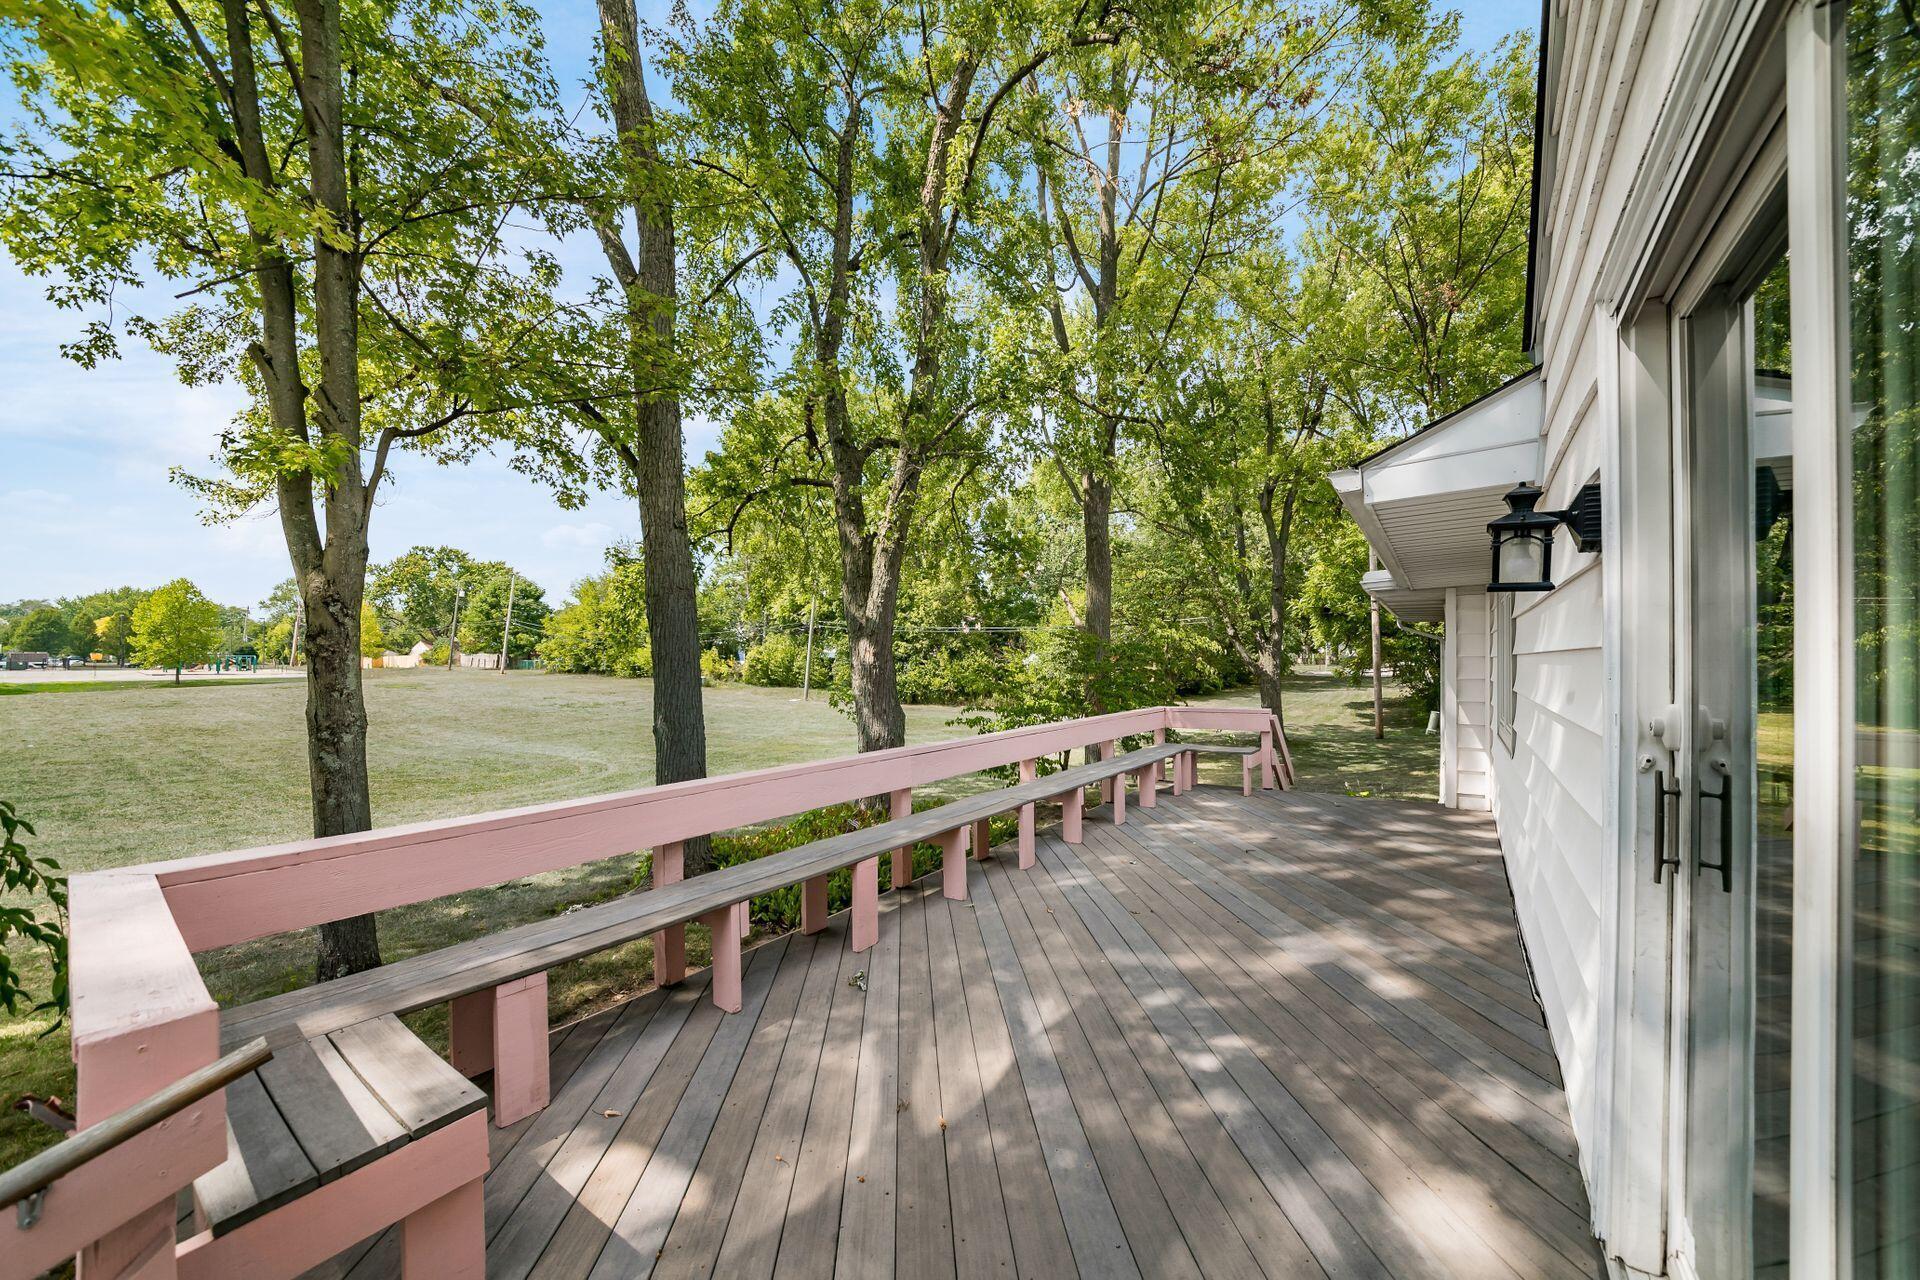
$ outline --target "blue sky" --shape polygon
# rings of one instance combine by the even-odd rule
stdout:
[[[270,509],[230,525],[207,527],[192,496],[168,480],[170,467],[210,470],[209,454],[240,401],[234,389],[181,386],[169,361],[128,340],[119,361],[88,371],[62,359],[58,347],[77,333],[78,319],[46,302],[43,282],[29,278],[0,253],[0,449],[0,600],[71,595],[118,585],[150,586],[184,574],[224,604],[253,604],[289,573],[277,521]],[[611,541],[638,537],[636,508],[618,495],[600,495],[577,511],[561,511],[546,491],[493,457],[450,468],[411,457],[402,459],[371,522],[372,556],[383,561],[416,544],[454,544],[481,558],[507,560],[537,581],[556,604],[576,579],[599,570],[602,551]],[[542,3],[551,54],[570,103],[577,99],[594,26],[591,3]],[[1535,0],[1498,0],[1463,7],[1463,43],[1480,49],[1538,22]],[[718,437],[717,423],[688,423],[687,456],[698,460]],[[128,308],[160,312],[174,288],[160,285]],[[664,6],[641,0],[644,18],[664,12]]]

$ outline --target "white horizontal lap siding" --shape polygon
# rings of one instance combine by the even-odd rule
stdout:
[[[1583,1150],[1599,1124],[1600,1082],[1599,1010],[1608,975],[1600,916],[1611,862],[1603,843],[1607,761],[1601,589],[1603,580],[1591,556],[1571,555],[1556,571],[1557,590],[1515,603],[1513,750],[1496,743],[1489,752],[1495,809],[1521,927],[1564,1078],[1572,1119]]]

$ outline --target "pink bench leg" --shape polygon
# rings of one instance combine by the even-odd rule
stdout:
[[[1126,775],[1122,774],[1111,780],[1114,784],[1112,791],[1112,821],[1114,825],[1123,825],[1126,820],[1127,796]]]
[[[1156,807],[1157,802],[1157,779],[1158,765],[1153,765],[1137,774],[1139,791],[1138,802],[1142,808]]]
[[[906,888],[912,881],[912,849],[903,848],[894,850],[891,857],[891,885],[897,889]],[[896,820],[912,816],[912,792],[910,787],[891,792],[891,817]]]
[[[878,857],[855,864],[852,876],[851,937],[853,950],[857,952],[869,949],[876,944],[878,933]]]
[[[1030,803],[1021,806],[1018,812],[1018,863],[1023,870],[1034,866],[1037,819],[1037,805]],[[1019,778],[1022,783],[1031,782],[1037,778],[1037,760],[1022,760],[1019,765]]]
[[[967,883],[967,851],[969,828],[963,827],[940,836],[943,895],[948,899],[964,901],[968,898]]]
[[[495,1125],[504,1128],[544,1108],[549,1100],[547,976],[541,972],[478,994],[490,998]]]
[[[981,819],[973,825],[972,850],[976,860],[986,861],[991,855],[991,834],[990,819]]]
[[[1243,783],[1243,796],[1251,796],[1253,791],[1252,778],[1254,763],[1254,756],[1242,757]]]
[[[1274,789],[1276,785],[1274,758],[1273,735],[1271,729],[1262,730],[1259,757],[1262,773],[1262,789]]]
[[[825,928],[828,915],[828,898],[829,876],[817,876],[804,881],[802,885],[801,920],[801,931],[805,934],[816,934]]]
[[[1080,788],[1076,788],[1061,797],[1062,809],[1062,837],[1065,842],[1071,844],[1082,844],[1082,824],[1084,801],[1084,791]]]
[[[484,1180],[474,1180],[405,1217],[401,1224],[402,1276],[409,1280],[445,1279],[450,1280],[485,1280],[485,1249]]]
[[[674,925],[653,935],[654,979],[657,986],[664,987],[673,986],[684,980],[686,969],[684,925]],[[656,848],[653,854],[652,887],[659,888],[683,879],[683,846],[676,842]]]
[[[742,1009],[742,976],[741,917],[745,915],[744,904],[735,904],[700,917],[711,935],[712,965],[711,996],[715,1005],[724,1012],[737,1013]]]

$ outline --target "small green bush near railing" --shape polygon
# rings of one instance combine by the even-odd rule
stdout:
[[[713,870],[736,865],[888,820],[884,808],[866,809],[851,803],[815,810],[779,824],[714,837],[712,844]],[[800,927],[802,886],[795,884],[752,899],[750,915],[756,932],[772,935],[791,931]],[[839,912],[851,905],[852,870],[847,869],[834,873],[829,880],[828,912]],[[913,875],[916,879],[940,866],[939,846],[924,842],[912,847]],[[996,845],[1017,836],[1017,813],[993,818],[990,832]],[[944,802],[930,797],[916,808],[930,808]],[[881,885],[890,884],[889,868],[882,866]]]
[[[24,1003],[30,1012],[54,1011],[56,1016],[43,1035],[62,1025],[68,1010],[67,879],[54,858],[32,855],[20,837],[36,835],[31,823],[19,817],[12,802],[0,799],[0,893],[6,896],[0,900],[0,1005],[10,1017],[19,1014]],[[37,1002],[23,982],[19,951],[37,948],[44,953],[50,971],[49,996]],[[51,907],[51,918],[42,918],[42,906]]]

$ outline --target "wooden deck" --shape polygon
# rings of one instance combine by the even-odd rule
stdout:
[[[1076,847],[1043,830],[1037,867],[1020,872],[1009,848],[971,870],[968,903],[941,897],[938,875],[884,897],[880,945],[864,955],[850,951],[842,915],[823,934],[774,939],[750,952],[741,1015],[717,1014],[695,978],[554,1033],[551,1106],[495,1136],[486,1194],[490,1277],[1070,1277],[1593,1277],[1601,1274],[1553,1055],[1526,976],[1491,824],[1432,806],[1208,787],[1109,824],[1099,809]],[[329,1276],[392,1276],[398,1262],[392,1233],[329,1264]]]

